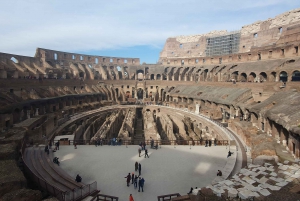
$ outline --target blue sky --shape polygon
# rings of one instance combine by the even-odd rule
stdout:
[[[77,53],[106,56],[137,57],[143,62],[150,63],[156,63],[167,37],[182,35],[200,34],[215,30],[239,30],[243,26],[259,20],[264,20],[293,9],[300,8],[300,0],[266,0],[262,1],[244,0],[205,0],[201,1],[197,0],[129,0],[125,1],[109,0],[87,0],[83,1],[65,0],[53,0],[49,1],[37,0],[13,0],[1,2],[0,23],[0,52],[30,56],[34,56],[37,47]]]

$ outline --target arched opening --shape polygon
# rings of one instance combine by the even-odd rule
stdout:
[[[261,72],[259,76],[260,82],[264,82],[267,81],[267,74],[265,72]]]
[[[237,81],[238,75],[238,71],[234,71],[231,75],[231,81]]]
[[[54,59],[57,60],[57,53],[54,53]]]
[[[80,72],[79,75],[80,78],[84,78],[84,72]]]
[[[125,94],[126,98],[130,98],[130,91],[126,91],[126,96]]]
[[[254,82],[256,78],[256,74],[253,72],[251,72],[249,76],[248,82],[249,81],[250,82]]]
[[[139,80],[143,80],[144,78],[144,71],[142,70],[137,70],[136,74],[137,72],[137,79]]]
[[[151,74],[150,79],[153,80],[154,80],[154,74]]]
[[[158,74],[157,73],[156,80],[161,80],[161,76],[162,75]]]
[[[269,77],[269,81],[271,82],[275,82],[276,80],[276,72],[271,72],[270,76]]]
[[[12,61],[15,63],[19,63],[19,61],[14,57],[12,57],[11,60]]]
[[[139,88],[137,92],[137,95],[138,99],[143,99],[144,91],[142,88]]]
[[[247,82],[247,74],[245,73],[241,73],[240,76],[240,82]]]
[[[288,76],[286,72],[285,71],[281,71],[279,76],[279,80],[283,82],[286,82],[288,80]]]
[[[292,73],[292,77],[291,81],[300,81],[300,72],[297,70]]]
[[[98,58],[95,58],[95,64],[98,64]]]

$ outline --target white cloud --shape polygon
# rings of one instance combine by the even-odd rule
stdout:
[[[54,0],[50,1],[30,0],[27,1],[19,0],[1,2],[0,25],[1,29],[0,34],[1,42],[0,51],[5,52],[24,55],[33,56],[36,47],[41,47],[63,51],[78,52],[93,50],[113,49],[138,45],[152,45],[155,47],[161,47],[164,42],[168,37],[176,35],[204,33],[217,29],[227,29],[229,30],[240,29],[243,24],[243,18],[251,20],[250,16],[231,16],[233,12],[245,11],[250,12],[255,16],[267,12],[273,17],[281,12],[287,11],[284,8],[296,8],[300,3],[296,0],[289,0],[285,1],[277,0],[254,1],[246,0],[242,1],[238,0],[212,0],[208,1],[190,0],[155,0],[147,1],[135,0],[119,1],[115,0],[105,1],[93,0],[79,1],[63,0],[65,1]],[[269,11],[268,6],[279,6],[273,13]],[[225,24],[223,15],[228,20]]]

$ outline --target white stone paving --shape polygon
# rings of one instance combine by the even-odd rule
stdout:
[[[166,194],[177,193],[184,195],[188,193],[191,187],[196,187],[200,188],[209,185],[215,177],[218,169],[222,170],[226,163],[227,157],[226,146],[207,147],[201,146],[185,146],[163,146],[157,150],[148,149],[150,158],[138,157],[138,146],[133,145],[126,148],[126,146],[104,146],[96,147],[92,145],[79,146],[77,150],[72,146],[60,146],[60,150],[54,153],[58,156],[61,163],[62,168],[75,178],[76,174],[80,174],[83,178],[83,182],[87,184],[97,180],[99,190],[104,194],[115,196],[119,197],[119,201],[127,201],[131,193],[136,201],[150,201],[157,200],[157,196]],[[129,188],[126,185],[126,180],[124,177],[129,173],[134,172],[134,163],[137,161],[142,164],[142,176],[145,180],[144,192],[138,192],[131,183]],[[216,188],[216,194],[224,193],[223,189]]]

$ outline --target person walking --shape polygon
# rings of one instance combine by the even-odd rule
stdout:
[[[135,171],[138,171],[138,162],[136,162],[135,165]]]
[[[134,187],[136,190],[138,182],[138,177],[139,176],[135,175],[134,182]]]
[[[139,156],[140,158],[141,152],[141,148],[138,149]]]
[[[127,178],[126,182],[127,180],[127,184],[128,188],[131,180],[131,176],[129,172],[128,175],[125,177],[123,178]]]
[[[143,188],[145,180],[143,179],[145,178],[140,178],[139,183],[139,188],[138,192],[140,192],[140,187],[142,190],[143,193]]]
[[[139,177],[141,174],[141,166],[140,162],[138,167],[139,173]]]
[[[205,147],[209,146],[208,145],[208,140],[206,138],[205,143]]]
[[[209,147],[211,147],[212,143],[211,139],[210,141],[209,139]]]
[[[133,172],[131,176],[132,184],[134,183],[134,174]]]
[[[58,139],[57,146],[57,150],[59,150],[60,141]]]
[[[146,155],[149,159],[148,151],[149,150],[145,149],[145,157],[146,159]]]
[[[133,194],[130,194],[129,199],[129,201],[134,201],[134,199],[132,195]]]

